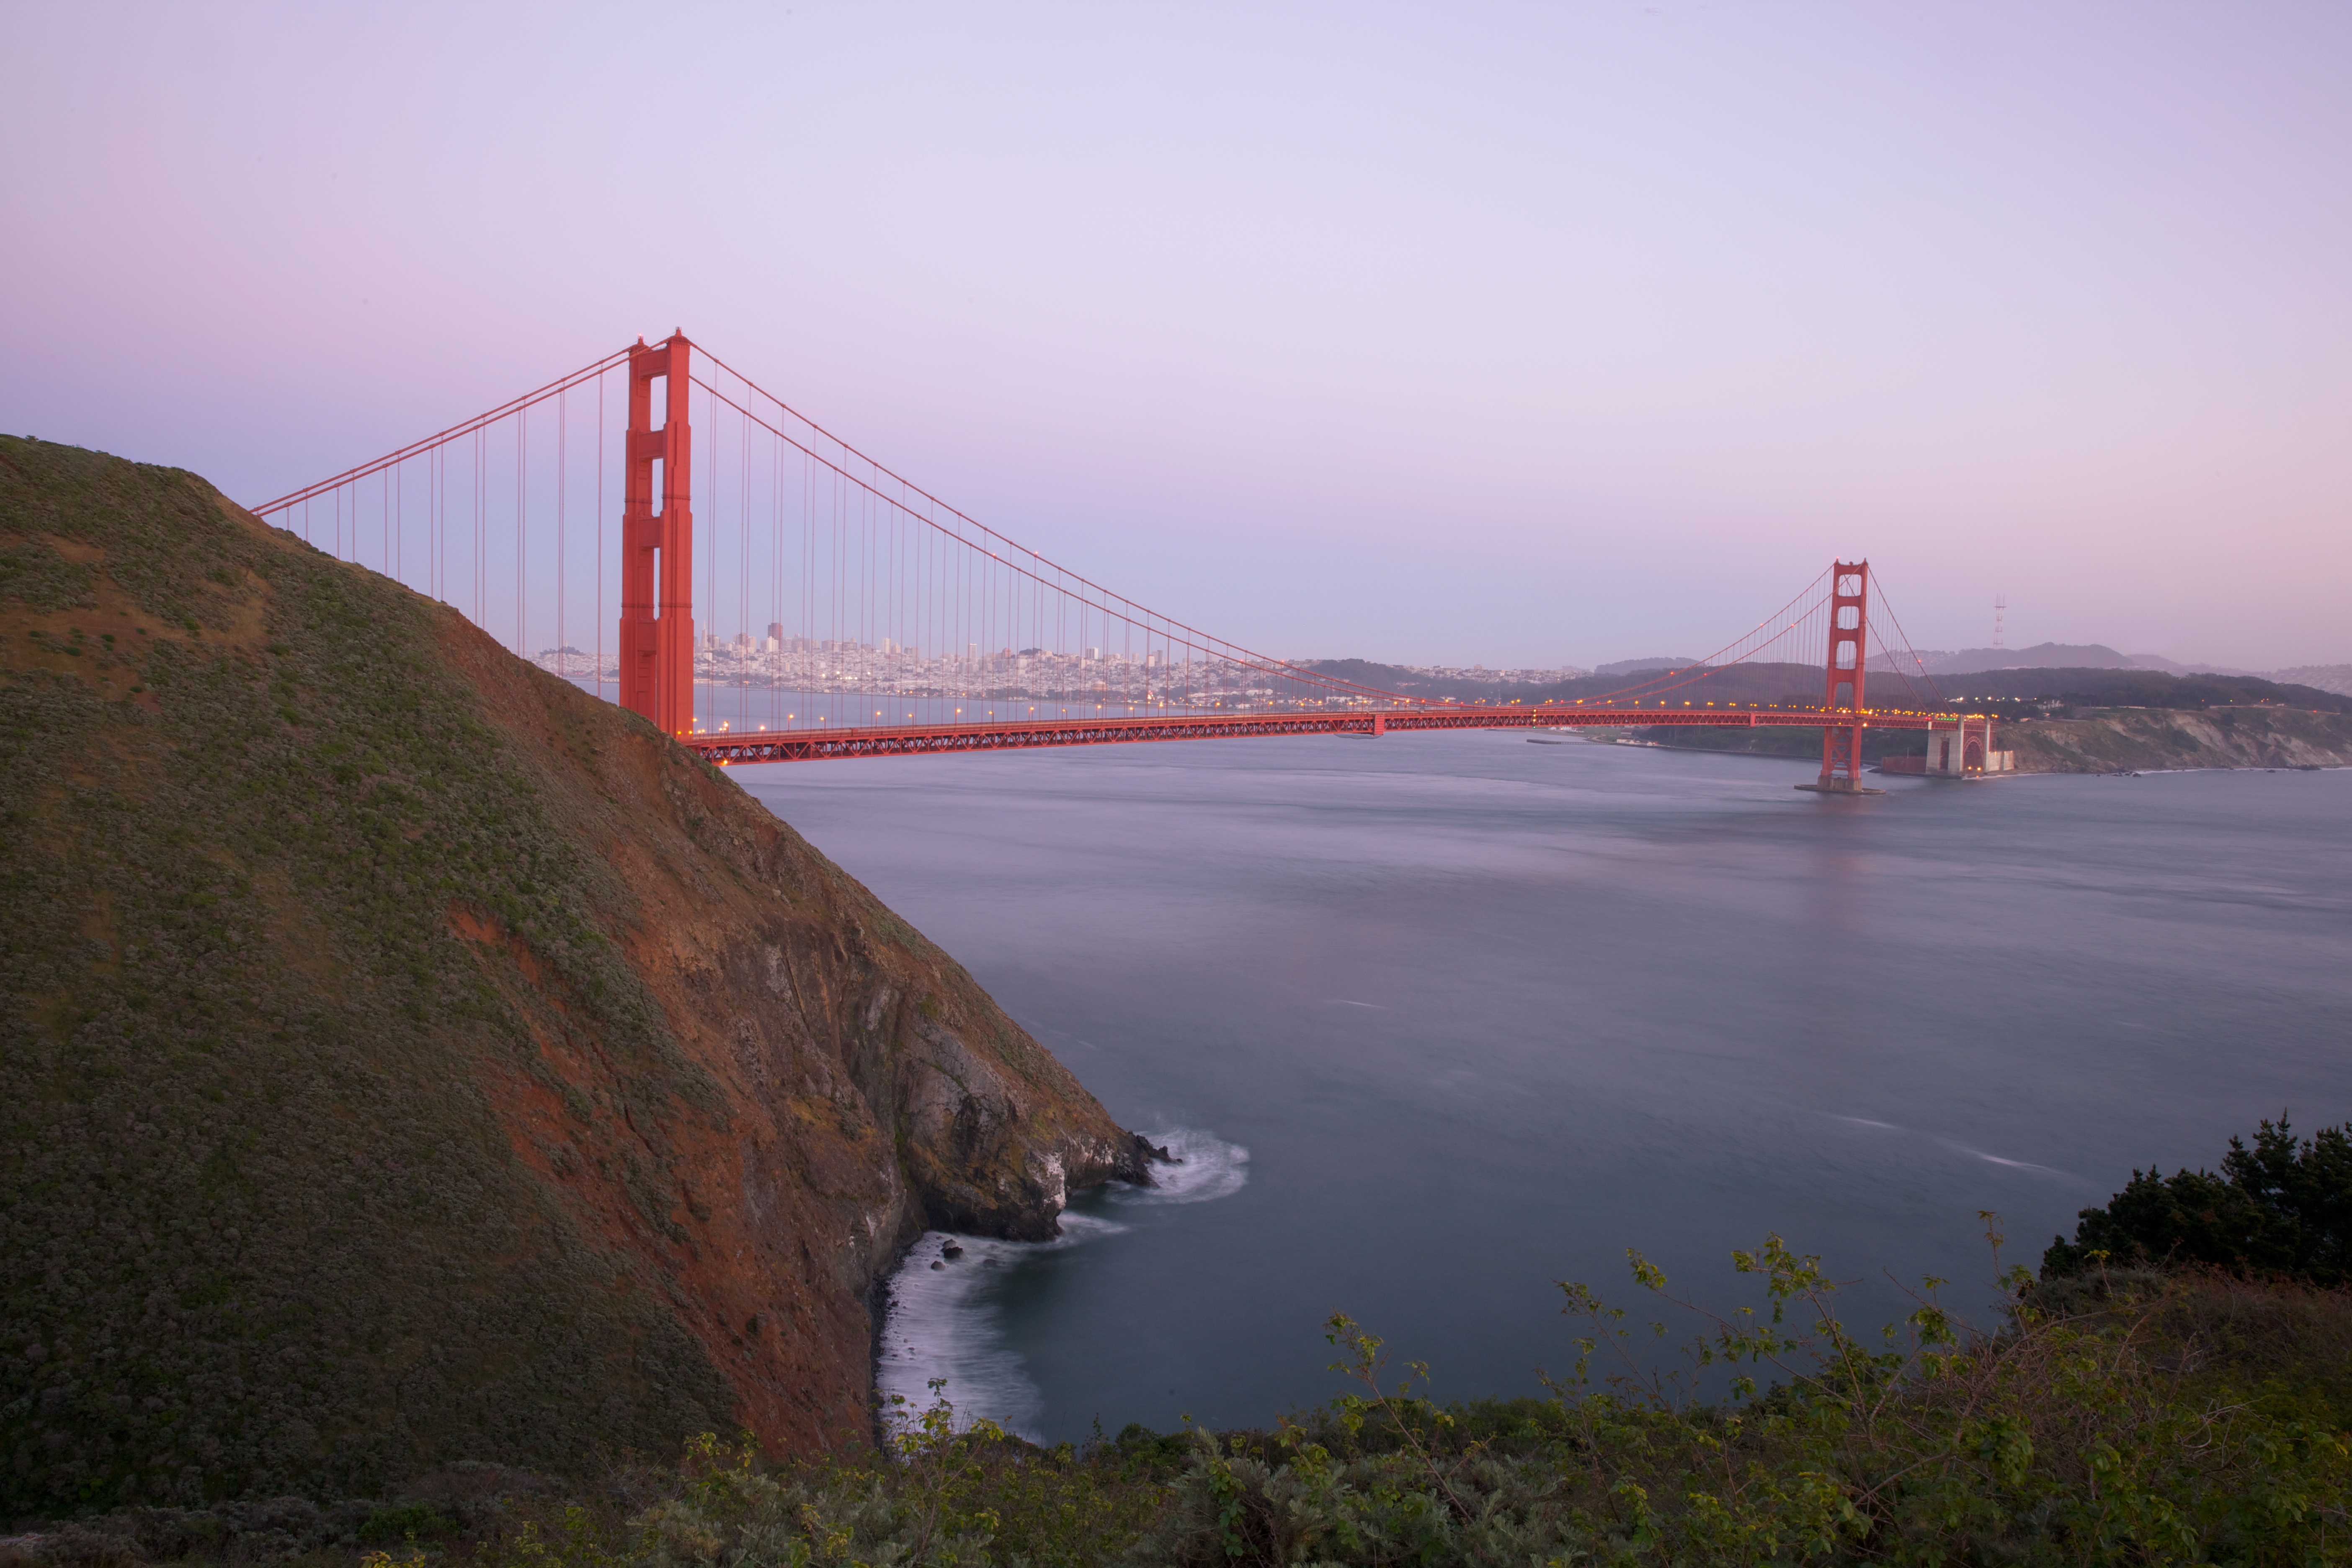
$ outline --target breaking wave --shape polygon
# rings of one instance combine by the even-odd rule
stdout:
[[[883,1402],[886,1424],[909,1423],[942,1397],[952,1405],[958,1428],[983,1416],[1034,1440],[1043,1410],[1041,1394],[1024,1370],[1023,1358],[1006,1343],[1000,1308],[1003,1287],[1012,1272],[1034,1258],[1122,1232],[1128,1227],[1108,1220],[1066,1212],[1060,1218],[1063,1235],[1048,1242],[1028,1243],[926,1231],[887,1280],[886,1311],[876,1360],[876,1384]]]
[[[1039,1439],[1044,1412],[1043,1395],[1004,1332],[1003,1290],[1013,1272],[1049,1255],[1119,1235],[1131,1227],[1098,1214],[1066,1211],[1060,1217],[1061,1237],[1037,1244],[926,1231],[888,1279],[876,1363],[876,1380],[887,1424],[908,1426],[944,1396],[960,1429],[984,1416],[1027,1438]],[[1227,1197],[1247,1182],[1248,1150],[1197,1130],[1179,1128],[1144,1134],[1152,1144],[1168,1148],[1174,1163],[1152,1165],[1153,1188],[1115,1187],[1104,1198],[1109,1205],[1183,1205]]]
[[[1223,1198],[1237,1193],[1247,1183],[1249,1151],[1197,1130],[1178,1128],[1161,1131],[1147,1131],[1141,1134],[1151,1144],[1168,1149],[1175,1163],[1154,1163],[1150,1167],[1156,1185],[1149,1188],[1122,1187],[1113,1191],[1108,1201],[1120,1205],[1192,1204]]]

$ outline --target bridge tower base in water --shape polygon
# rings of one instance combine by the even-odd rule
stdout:
[[[618,632],[620,701],[668,734],[685,734],[693,729],[691,435],[688,418],[690,343],[676,333],[660,345],[648,347],[642,339],[629,350],[622,545],[621,616]],[[664,382],[664,424],[652,425],[654,383]]]
[[[1818,782],[1795,787],[1827,794],[1875,795],[1885,792],[1862,785],[1862,737],[1867,723],[1865,716],[1866,637],[1868,563],[1833,562],[1824,693],[1823,755]]]

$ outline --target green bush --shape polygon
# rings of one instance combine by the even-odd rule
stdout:
[[[1562,1285],[1576,1362],[1545,1398],[1438,1404],[1417,1393],[1426,1367],[1395,1379],[1382,1342],[1341,1314],[1326,1326],[1353,1391],[1261,1431],[1154,1433],[1137,1426],[1081,1447],[1038,1447],[984,1420],[961,1427],[944,1401],[915,1415],[898,1408],[886,1451],[768,1464],[751,1447],[700,1437],[675,1468],[611,1471],[598,1489],[566,1499],[512,1471],[467,1480],[479,1497],[462,1524],[436,1502],[366,1505],[350,1527],[292,1499],[260,1506],[226,1538],[169,1510],[142,1510],[59,1531],[38,1552],[57,1563],[184,1557],[236,1561],[377,1545],[362,1568],[444,1549],[488,1568],[787,1568],[832,1563],[907,1568],[1309,1563],[1463,1568],[1475,1564],[2352,1563],[2352,1293],[2209,1272],[2114,1269],[2040,1283],[2011,1269],[2003,1316],[1982,1331],[1960,1324],[1925,1279],[1903,1321],[1865,1335],[1843,1323],[1821,1262],[1770,1237],[1733,1265],[1765,1288],[1761,1309],[1714,1313],[1672,1293],[1656,1268],[1632,1254],[1635,1282],[1698,1326],[1676,1357],[1667,1322],[1637,1320],[1581,1285]]]
[[[411,1502],[378,1508],[358,1527],[357,1539],[366,1544],[388,1544],[414,1541],[434,1541],[457,1533],[458,1524],[430,1503]]]
[[[2332,1287],[2352,1281],[2352,1125],[2326,1128],[2298,1145],[2284,1115],[2276,1124],[2262,1121],[2252,1149],[2233,1136],[2220,1173],[2182,1169],[2168,1177],[2135,1169],[2127,1184],[2103,1208],[2081,1210],[2074,1239],[2055,1237],[2041,1266],[2045,1280],[2080,1273],[2092,1267],[2200,1264],[2242,1273],[2271,1274]]]
[[[483,1547],[500,1568],[747,1568],[751,1564],[1362,1564],[2002,1563],[2219,1563],[2285,1565],[2352,1562],[2352,1471],[2340,1368],[2352,1362],[2352,1296],[2295,1285],[2147,1270],[2042,1285],[2011,1269],[2005,1315],[1985,1331],[1961,1325],[1924,1280],[1905,1320],[1866,1337],[1843,1324],[1820,1262],[1771,1237],[1733,1264],[1765,1286],[1764,1310],[1715,1314],[1668,1293],[1664,1276],[1634,1254],[1636,1282],[1701,1325],[1681,1359],[1655,1357],[1668,1327],[1634,1320],[1580,1285],[1562,1286],[1578,1361],[1548,1398],[1440,1405],[1412,1393],[1427,1368],[1393,1380],[1382,1342],[1343,1315],[1326,1325],[1355,1392],[1261,1431],[1158,1435],[1135,1426],[1081,1448],[1038,1449],[982,1421],[961,1432],[943,1403],[905,1426],[889,1456],[762,1468],[751,1453],[703,1439],[658,1501],[595,1531],[578,1507]]]
[[[1569,1311],[1582,1321],[1577,1364],[1541,1418],[1492,1436],[1470,1436],[1462,1407],[1441,1408],[1384,1385],[1381,1342],[1342,1317],[1329,1330],[1360,1388],[1324,1419],[1265,1436],[1201,1436],[1172,1506],[1134,1560],[1171,1563],[2083,1563],[2200,1561],[2292,1563],[2346,1560],[2352,1461],[2339,1420],[2196,1352],[2212,1280],[2161,1276],[2147,1293],[2117,1293],[2074,1317],[2046,1312],[2021,1269],[2007,1277],[2011,1310],[1997,1331],[1970,1332],[1936,1300],[1937,1281],[1925,1281],[1907,1319],[1868,1340],[1840,1322],[1820,1263],[1772,1239],[1734,1262],[1767,1283],[1769,1312],[1715,1314],[1679,1301],[1706,1325],[1681,1365],[1663,1371],[1643,1352],[1667,1335],[1663,1322],[1638,1329],[1583,1286],[1565,1286]],[[2352,1303],[2304,1291],[2301,1302],[2341,1328]],[[1690,1393],[1701,1373],[1728,1379],[1731,1398],[1706,1405]],[[1665,1279],[1636,1255],[1635,1279],[1663,1296]],[[1594,1358],[1607,1356],[1619,1370],[1596,1379]]]

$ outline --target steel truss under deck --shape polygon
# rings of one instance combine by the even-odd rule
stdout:
[[[953,753],[1201,739],[1294,735],[1374,735],[1405,731],[1677,726],[1723,728],[1790,727],[1852,729],[1958,730],[1959,718],[1900,712],[1832,713],[1801,710],[1670,710],[1434,706],[1405,709],[1360,710],[1341,713],[1193,714],[1160,717],[1037,721],[971,724],[702,732],[678,736],[679,742],[721,766],[826,759]]]

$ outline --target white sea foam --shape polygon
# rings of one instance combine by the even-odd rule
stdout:
[[[1168,1149],[1175,1163],[1152,1163],[1150,1168],[1156,1185],[1149,1188],[1114,1188],[1110,1202],[1139,1205],[1192,1204],[1223,1198],[1239,1192],[1247,1181],[1248,1150],[1197,1130],[1180,1128],[1141,1134],[1151,1144]]]
[[[893,1419],[908,1424],[942,1396],[952,1405],[959,1428],[984,1416],[1034,1441],[1039,1436],[1044,1400],[1019,1354],[1005,1341],[1001,1310],[1003,1289],[1012,1273],[1045,1255],[1122,1233],[1130,1227],[1101,1215],[1066,1211],[1060,1216],[1061,1237],[1038,1244],[925,1232],[887,1281],[887,1302],[876,1365],[877,1385]],[[1193,1204],[1227,1196],[1240,1190],[1247,1179],[1248,1151],[1200,1131],[1180,1128],[1144,1134],[1152,1144],[1168,1148],[1177,1163],[1153,1163],[1154,1188],[1113,1187],[1108,1200],[1116,1204]],[[944,1256],[950,1244],[962,1249],[956,1258]]]
[[[2067,1179],[2073,1179],[2070,1173],[2036,1163],[2000,1156],[1948,1140],[1938,1140],[1954,1151],[1996,1165]]]
[[[1095,1216],[1065,1213],[1060,1237],[1038,1244],[925,1232],[887,1281],[887,1305],[876,1366],[877,1385],[893,1419],[909,1422],[942,1396],[951,1405],[959,1428],[984,1416],[1024,1436],[1035,1437],[1043,1402],[1018,1353],[1006,1345],[997,1302],[1009,1273],[1035,1257],[1124,1231],[1128,1226]],[[949,1246],[961,1248],[961,1257],[945,1257]],[[936,1393],[929,1386],[934,1379],[943,1384]]]
[[[1954,1152],[1998,1166],[2070,1180],[2077,1179],[2070,1173],[2044,1165],[1994,1154],[1948,1138],[1937,1136],[1934,1141]],[[1911,1131],[1891,1123],[1867,1119],[1828,1112],[1832,1119],[1856,1126],[1903,1132]]]

